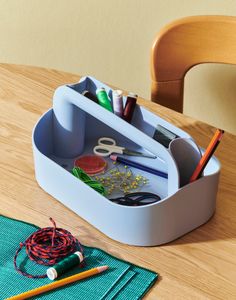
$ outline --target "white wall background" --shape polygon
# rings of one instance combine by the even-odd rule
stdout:
[[[101,80],[129,91],[133,91],[145,98],[149,99],[150,89],[150,73],[149,69],[150,49],[155,35],[166,24],[176,19],[191,15],[204,15],[209,14],[236,15],[236,0],[99,0],[0,0],[0,62],[34,65],[53,68],[83,75],[92,75]],[[187,77],[185,95],[185,113],[212,124],[236,133],[236,124],[235,120],[236,112],[236,66],[206,65],[192,69]]]

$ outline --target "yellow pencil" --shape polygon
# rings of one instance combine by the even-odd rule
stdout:
[[[34,296],[41,294],[45,292],[50,291],[57,288],[74,282],[80,280],[87,278],[100,273],[108,269],[108,266],[101,266],[73,275],[68,277],[54,282],[37,288],[11,297],[4,300],[20,300],[27,299]]]

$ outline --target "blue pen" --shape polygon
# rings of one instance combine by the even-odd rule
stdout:
[[[168,174],[166,173],[141,164],[140,163],[129,160],[116,155],[110,155],[110,158],[114,161],[116,161],[129,166],[142,170],[155,175],[162,177],[167,179],[168,178]]]

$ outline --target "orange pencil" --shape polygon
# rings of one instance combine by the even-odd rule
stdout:
[[[190,179],[190,182],[192,182],[199,178],[209,160],[213,154],[217,147],[223,135],[224,131],[220,129],[217,129],[204,154],[200,160]]]
[[[11,297],[6,299],[7,300],[20,300],[27,299],[34,296],[41,294],[45,292],[50,291],[57,288],[74,282],[80,280],[87,278],[100,273],[108,269],[108,266],[101,266],[73,275],[68,277],[54,282],[37,288]]]

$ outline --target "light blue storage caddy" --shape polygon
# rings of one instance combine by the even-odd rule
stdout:
[[[220,167],[218,160],[214,156],[209,162],[204,172],[204,176],[190,184],[186,184],[194,169],[199,159],[200,155],[188,134],[140,106],[136,107],[134,116],[131,125],[102,107],[81,95],[81,91],[88,90],[94,93],[97,88],[104,87],[110,96],[112,89],[91,77],[83,77],[78,84],[60,86],[55,92],[53,99],[53,107],[41,117],[34,129],[32,138],[36,178],[39,185],[47,192],[112,239],[131,245],[146,246],[158,245],[169,242],[189,232],[207,221],[214,214]],[[148,173],[142,173],[150,179],[150,184],[145,190],[159,194],[163,198],[159,202],[143,206],[135,207],[123,206],[113,203],[72,175],[64,166],[68,166],[69,170],[73,165],[74,158],[82,154],[91,153],[100,136],[109,136],[114,138],[118,144],[127,146],[135,150],[148,151],[159,157],[155,160],[137,157],[133,159],[155,168],[168,172],[168,180]],[[157,124],[161,125],[180,136],[170,144],[170,151],[152,138]]]

